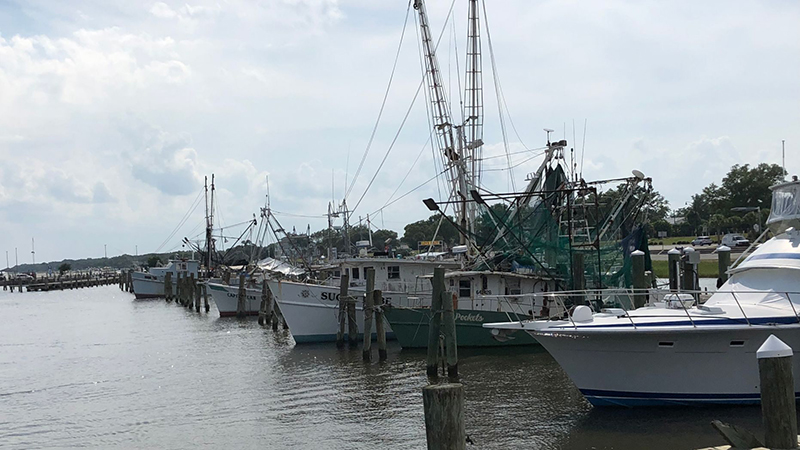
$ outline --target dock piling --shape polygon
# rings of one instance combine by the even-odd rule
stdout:
[[[461,383],[449,383],[447,384],[429,385],[423,388],[423,400],[427,445],[428,450],[466,450],[466,434],[464,418],[464,389]]]
[[[443,307],[441,330],[444,338],[445,350],[445,354],[448,378],[452,381],[458,381],[458,368],[457,341],[455,325],[455,304],[458,298],[454,298],[450,292],[442,289],[441,298],[441,303]]]
[[[440,333],[442,302],[442,293],[445,289],[444,276],[444,269],[438,267],[434,269],[432,281],[432,290],[431,305],[430,309],[431,317],[429,329],[426,364],[426,370],[428,377],[435,378],[438,376],[437,366],[438,358],[439,337]]]
[[[721,281],[720,285],[728,280],[728,276],[727,272],[730,265],[731,251],[730,247],[722,245],[722,246],[717,247],[716,251],[718,258],[718,280]]]
[[[792,360],[793,352],[791,348],[774,335],[770,335],[758,350],[757,355],[759,370],[762,416],[765,432],[765,445],[769,448],[794,449],[798,447],[797,434],[797,424],[794,385],[792,369]]]
[[[373,306],[375,313],[375,325],[377,336],[377,340],[379,361],[385,361],[387,357],[386,337],[383,310],[383,299],[381,290],[374,290],[373,299]]]
[[[634,308],[639,308],[644,306],[647,300],[646,290],[648,285],[645,275],[645,253],[640,250],[635,250],[630,254],[632,271],[632,278],[634,290]]]
[[[193,288],[195,296],[194,300],[195,306],[195,310],[198,314],[201,309],[201,288],[202,284],[198,278],[195,282],[194,275],[192,275]]]
[[[371,354],[372,328],[374,304],[374,295],[375,273],[374,268],[365,268],[366,282],[366,292],[364,297],[363,306],[364,320],[363,343],[362,357],[365,362],[371,361]]]
[[[680,250],[674,248],[668,251],[668,266],[669,289],[674,292],[678,290],[680,284],[679,279],[680,266],[681,254]]]
[[[164,285],[165,301],[169,303],[172,299],[173,293],[172,295],[173,290],[172,281],[172,272],[166,272],[164,278]]]
[[[337,332],[336,345],[338,349],[344,347],[344,339],[346,327],[347,307],[347,301],[349,282],[349,275],[345,274],[342,274],[340,280],[339,306],[338,317],[339,327]],[[354,339],[354,336],[349,336],[349,339]]]
[[[267,311],[267,295],[268,289],[267,285],[266,280],[262,283],[261,295],[261,299],[258,318],[258,323],[260,326],[264,326],[266,321]]]
[[[237,303],[237,309],[236,318],[244,318],[246,315],[246,309],[245,305],[246,299],[245,276],[245,272],[242,272],[239,277],[239,283]]]

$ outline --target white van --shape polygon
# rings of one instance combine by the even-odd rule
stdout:
[[[746,246],[750,245],[750,241],[739,234],[731,233],[728,234],[724,235],[721,241],[721,244],[729,247]]]

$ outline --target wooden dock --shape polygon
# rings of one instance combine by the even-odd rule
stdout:
[[[120,280],[120,273],[100,273],[96,274],[84,273],[62,275],[33,279],[15,279],[0,281],[0,284],[4,290],[23,292],[23,287],[29,292],[39,292],[57,290],[75,289],[118,284]]]

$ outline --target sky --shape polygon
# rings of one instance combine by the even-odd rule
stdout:
[[[405,0],[230,0],[226,1],[0,0],[0,252],[9,251],[10,264],[31,262],[31,239],[35,238],[36,262],[181,249],[180,239],[203,234],[202,180],[215,173],[219,213],[214,220],[224,235],[237,236],[244,230],[233,225],[251,219],[265,203],[268,184],[271,207],[285,229],[325,228],[328,203],[347,199],[355,222],[369,214],[373,225],[402,232],[404,224],[430,216],[422,198],[441,199],[446,186],[434,179],[439,158],[430,147],[425,93],[415,96],[422,78],[415,12]],[[786,167],[791,175],[800,171],[800,3],[795,1],[591,1],[488,0],[482,34],[485,117],[483,186],[492,191],[520,190],[540,162],[546,127],[574,146],[585,179],[629,176],[631,169],[642,170],[675,209],[681,207],[706,185],[719,181],[733,164],[781,163],[781,139],[786,141]],[[427,0],[432,34],[442,35],[437,52],[448,95],[456,113],[463,79],[467,0]],[[496,92],[504,98],[502,112],[513,169],[508,167]],[[184,225],[168,238],[188,212]]]

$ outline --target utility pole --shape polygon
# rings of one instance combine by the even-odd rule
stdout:
[[[18,265],[18,251],[16,246],[15,249],[15,269]]]
[[[139,257],[138,256],[138,245],[135,245],[135,256]]]
[[[34,238],[32,238],[32,252],[31,250],[32,256],[32,263],[35,264],[35,247]]]
[[[7,268],[7,271],[10,267],[9,262],[9,258],[8,251],[6,251]]]
[[[104,258],[107,259],[107,244],[104,244]]]

